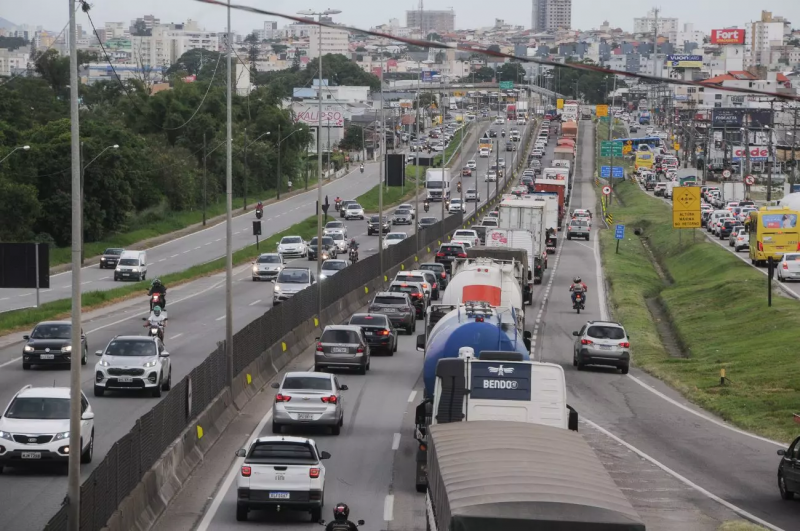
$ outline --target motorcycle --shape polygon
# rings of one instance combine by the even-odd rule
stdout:
[[[360,168],[360,173],[364,174],[362,173],[364,173],[364,169],[363,164]]]
[[[340,210],[341,206],[341,200],[336,200],[335,203],[335,210],[338,211]]]
[[[461,183],[460,181],[457,185],[457,191],[460,193],[462,189]]]
[[[358,520],[356,524],[356,527],[359,527],[365,525],[365,521],[362,519],[363,520]],[[323,526],[327,525],[325,520],[324,519],[320,519],[318,523]]]
[[[351,248],[349,252],[349,257],[351,264],[355,264],[358,260],[358,253],[357,249],[353,248]]]
[[[429,210],[429,203],[430,202],[426,201],[424,203],[424,211],[427,213]]]
[[[583,293],[579,292],[577,292],[575,297],[575,301],[573,304],[573,309],[577,309],[577,314],[580,314],[581,309],[585,309],[584,302],[584,298]]]
[[[163,309],[167,308],[164,301],[164,298],[161,293],[155,292],[150,297],[150,311],[152,311],[155,306],[159,306]]]
[[[163,343],[164,339],[164,323],[151,322],[146,318],[142,318],[143,321],[148,321],[144,326],[145,328],[149,328],[148,337],[158,337]]]

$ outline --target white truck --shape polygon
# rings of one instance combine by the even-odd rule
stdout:
[[[535,237],[529,230],[519,229],[512,229],[494,228],[487,230],[486,238],[486,247],[494,248],[520,249],[525,251],[530,268],[531,274],[523,281],[525,299],[527,303],[532,303],[532,284],[541,284],[543,274],[541,258],[537,261],[535,250]]]
[[[537,264],[542,266],[541,272],[547,268],[547,257],[545,241],[547,236],[547,227],[545,221],[545,214],[546,202],[534,199],[519,199],[500,202],[499,211],[498,228],[503,229],[529,230],[532,235],[532,251],[529,259],[535,273]],[[489,240],[487,231],[487,243]]]
[[[568,170],[568,174],[571,175],[572,173],[572,166],[571,161],[564,159],[554,159],[551,164],[551,167],[556,168],[565,168]]]
[[[577,122],[579,113],[579,103],[574,100],[568,100],[564,102],[562,113],[561,115],[562,121],[573,121]]]
[[[430,168],[426,170],[425,181],[425,187],[427,191],[427,201],[433,201],[440,202],[444,199],[450,199],[450,183],[452,178],[451,173],[449,168]]]
[[[559,221],[559,209],[558,194],[554,192],[535,192],[532,194],[525,194],[521,198],[535,201],[544,202],[545,218],[544,222],[546,229],[545,247],[548,254],[554,254],[557,247],[557,232]]]

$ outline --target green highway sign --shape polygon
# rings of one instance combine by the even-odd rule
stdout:
[[[612,156],[612,144],[613,146],[613,156],[618,157],[623,157],[623,146],[621,142],[617,141],[601,141],[600,156],[604,157],[608,157]]]
[[[509,90],[514,88],[514,84],[513,81],[501,81],[499,84],[499,88],[502,90]]]

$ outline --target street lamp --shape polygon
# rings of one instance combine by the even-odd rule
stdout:
[[[299,11],[298,14],[308,16],[317,16],[320,23],[318,34],[318,79],[319,83],[318,90],[318,115],[317,148],[318,167],[317,198],[317,240],[318,244],[317,259],[318,308],[318,321],[321,329],[322,327],[322,284],[321,280],[322,256],[321,248],[322,244],[322,155],[321,147],[322,113],[322,30],[321,20],[322,16],[327,16],[341,13],[340,10],[328,9],[324,11],[317,11],[311,10]]]
[[[80,182],[81,191],[80,206],[80,214],[82,222],[81,239],[81,265],[83,265],[85,260],[84,238],[85,232],[85,226],[83,214],[84,210],[85,193],[84,186],[84,178],[86,169],[109,149],[118,149],[119,145],[115,144],[106,147],[96,156],[89,162],[81,167]],[[84,143],[82,141],[80,145],[81,157],[80,156],[81,163],[84,159],[83,150]]]
[[[243,188],[243,211],[246,211],[247,201],[247,178],[248,174],[247,157],[247,148],[261,138],[266,135],[270,135],[269,131],[262,134],[257,137],[249,143],[247,141],[247,127],[244,130],[244,140],[245,144],[244,149],[244,165]]]
[[[281,138],[281,128],[279,123],[278,128],[278,162],[277,181],[276,185],[277,189],[277,200],[280,200],[280,187],[282,178],[281,165],[282,143],[291,136],[301,130],[300,129],[296,129],[284,137]]]
[[[16,147],[6,156],[2,159],[0,159],[0,163],[4,162],[7,158],[9,158],[12,154],[18,150],[22,149],[22,150],[26,151],[30,149],[30,145],[23,145],[25,146],[20,146]]]

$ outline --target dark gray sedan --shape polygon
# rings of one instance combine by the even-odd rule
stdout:
[[[361,327],[368,344],[373,352],[380,350],[391,356],[397,351],[398,345],[398,334],[387,315],[379,313],[356,313],[349,319],[348,324]]]
[[[36,365],[61,365],[69,367],[72,355],[71,338],[72,325],[70,321],[45,321],[36,325],[30,335],[24,335],[23,338],[26,342],[23,348],[22,361],[23,370],[27,370]],[[87,364],[88,347],[85,335],[82,332],[81,337],[82,348],[79,354],[82,366]]]
[[[416,310],[408,295],[404,293],[388,292],[378,292],[369,306],[369,311],[371,314],[380,313],[386,315],[389,319],[394,327],[404,329],[406,333],[410,335],[415,332],[416,326]]]

